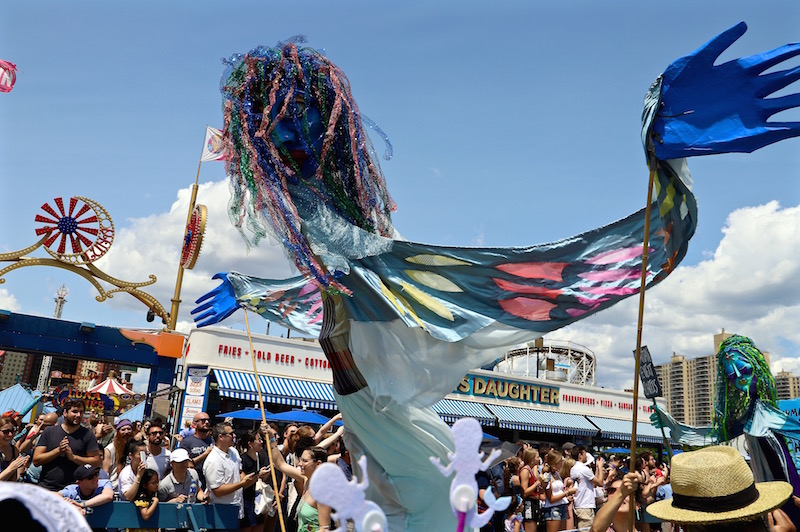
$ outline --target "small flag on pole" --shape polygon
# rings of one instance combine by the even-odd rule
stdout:
[[[0,60],[0,92],[10,92],[15,84],[16,78],[16,65],[8,61]]]
[[[220,130],[207,126],[203,150],[201,158],[201,162],[227,160],[227,154],[223,142],[222,133]]]

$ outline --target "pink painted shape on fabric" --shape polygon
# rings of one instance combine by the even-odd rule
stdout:
[[[575,299],[582,304],[593,308],[601,303],[609,300],[610,299],[605,297],[597,299],[597,298],[593,299],[585,297],[577,296],[576,295]]]
[[[593,308],[587,309],[582,309],[568,308],[570,309],[566,309],[566,313],[571,317],[577,317],[587,313],[594,309]]]
[[[530,262],[526,263],[504,264],[496,266],[496,268],[510,274],[525,278],[548,279],[546,280],[562,281],[562,270],[571,263],[561,263],[555,262],[551,263],[541,262]]]
[[[596,295],[604,295],[621,296],[633,294],[638,292],[638,288],[618,287],[586,287],[581,289],[583,292]]]
[[[517,283],[497,278],[493,278],[493,280],[498,286],[504,290],[511,292],[544,296],[553,299],[564,292],[560,289],[556,289],[539,286],[534,286]]]
[[[633,279],[639,278],[641,275],[641,269],[633,269],[621,268],[623,269],[605,270],[597,270],[578,274],[578,277],[594,282],[610,282]]]
[[[589,264],[599,265],[620,263],[631,259],[642,255],[642,247],[638,246],[632,247],[609,251],[598,255],[586,261]],[[650,252],[655,248],[649,248]]]
[[[549,313],[557,305],[553,303],[539,299],[523,297],[511,298],[513,299],[499,300],[498,302],[505,311],[511,314],[525,319],[531,321],[548,321],[551,319]]]
[[[299,297],[303,296],[312,292],[318,288],[316,284],[313,282],[309,282],[301,289],[298,295],[298,297]]]

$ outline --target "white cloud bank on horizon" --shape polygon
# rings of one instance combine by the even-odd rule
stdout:
[[[647,345],[655,364],[668,362],[673,352],[691,358],[713,354],[713,334],[724,331],[750,337],[762,351],[769,352],[773,373],[782,370],[800,373],[800,331],[797,326],[800,316],[800,265],[796,251],[800,245],[800,206],[783,208],[775,200],[765,205],[738,209],[728,216],[721,241],[710,257],[696,265],[678,267],[670,277],[646,293],[642,344]],[[570,340],[587,346],[595,352],[598,364],[598,383],[604,386],[619,389],[632,387],[639,297],[635,296],[612,308],[547,336],[554,339]]]
[[[773,372],[784,369],[800,374],[800,331],[796,326],[800,318],[800,262],[796,260],[796,249],[800,248],[800,206],[783,208],[775,201],[764,205],[740,209],[730,213],[718,248],[705,260],[696,265],[682,266],[658,286],[647,292],[642,344],[648,346],[656,364],[666,362],[673,352],[692,358],[713,353],[713,334],[723,330],[751,337],[761,349],[770,352]],[[235,270],[248,274],[274,278],[285,278],[296,274],[280,247],[264,242],[247,252],[245,243],[227,217],[229,195],[227,180],[200,185],[197,202],[208,206],[208,219],[204,242],[195,270],[185,271],[178,331],[187,332],[192,326],[190,312],[195,299],[217,285],[210,277],[217,272]],[[126,228],[119,229],[112,249],[97,266],[124,280],[145,280],[150,273],[158,275],[158,284],[144,288],[167,306],[173,294],[178,258],[176,242],[181,241],[190,195],[189,188],[180,190],[169,212],[130,220]],[[616,389],[632,387],[633,360],[632,353],[635,346],[638,297],[634,296],[618,305],[566,328],[547,335],[547,339],[570,340],[589,347],[598,357],[598,385]],[[124,294],[119,294],[106,304],[144,313],[141,303]],[[241,321],[234,316],[224,323],[229,326]]]
[[[14,312],[21,310],[21,307],[16,297],[12,294],[5,288],[0,288],[0,309],[2,309]]]

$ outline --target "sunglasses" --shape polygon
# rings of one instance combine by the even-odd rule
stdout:
[[[15,433],[16,431],[13,429],[2,429],[4,430],[0,430],[0,434],[1,433],[5,435],[11,435]]]
[[[607,494],[611,495],[617,491],[618,491],[618,488],[608,487],[607,490]]]

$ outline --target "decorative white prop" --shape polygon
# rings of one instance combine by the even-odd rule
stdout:
[[[450,490],[450,501],[453,512],[459,519],[459,529],[464,525],[475,528],[481,528],[490,521],[495,511],[504,511],[511,502],[511,497],[503,497],[496,499],[491,489],[485,489],[483,499],[489,509],[479,514],[477,508],[478,486],[474,476],[480,471],[486,471],[501,451],[495,448],[483,462],[485,452],[479,451],[483,435],[479,422],[472,418],[461,418],[451,428],[455,449],[455,453],[448,453],[449,463],[445,468],[437,458],[431,457],[431,461],[445,477],[449,476],[455,471]]]
[[[348,481],[343,472],[337,465],[330,463],[321,464],[315,471],[310,481],[309,488],[312,496],[318,501],[333,508],[332,519],[344,524],[349,518],[354,521],[356,532],[388,532],[388,524],[384,513],[378,505],[371,501],[366,500],[365,491],[369,485],[367,473],[367,456],[362,456],[358,461],[363,480],[359,483],[354,475],[353,479]]]

